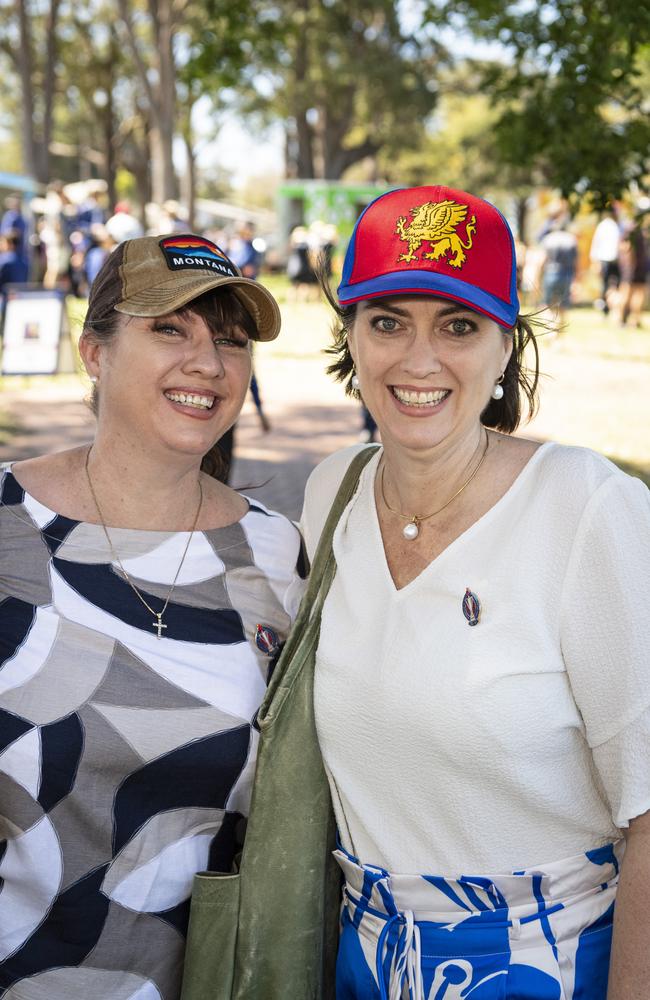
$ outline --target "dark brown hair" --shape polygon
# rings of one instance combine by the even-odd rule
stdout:
[[[533,417],[538,407],[539,353],[534,326],[544,329],[544,323],[531,316],[518,315],[515,327],[507,331],[513,338],[513,349],[505,370],[502,385],[504,394],[501,400],[491,399],[481,415],[481,422],[487,427],[508,433],[513,432],[520,424],[522,413],[522,396],[526,398],[528,420]],[[348,345],[348,334],[356,317],[357,303],[345,306],[340,305],[321,269],[319,273],[319,280],[324,293],[336,316],[332,329],[333,344],[324,351],[336,359],[325,370],[345,385],[346,394],[358,397],[359,393],[353,386],[354,363]],[[524,364],[524,351],[529,344],[533,354],[533,364],[530,368]]]
[[[122,297],[122,284],[119,270],[123,260],[125,243],[121,243],[111,252],[100,269],[90,289],[88,307],[82,335],[103,343],[109,343],[117,333],[119,323],[123,315],[115,310],[115,305]],[[203,319],[210,330],[216,334],[230,336],[236,328],[243,330],[250,339],[256,339],[258,335],[256,324],[248,311],[233,291],[228,286],[206,292],[177,311],[178,315],[192,313]],[[226,481],[227,471],[219,444],[217,441],[202,459],[201,470],[219,480]],[[93,386],[90,403],[94,413],[98,412],[98,390]]]

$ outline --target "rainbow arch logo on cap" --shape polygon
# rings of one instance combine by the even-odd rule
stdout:
[[[236,277],[238,273],[235,267],[225,254],[217,245],[202,237],[191,235],[175,235],[161,239],[159,243],[168,267],[172,270],[214,271],[224,275]]]

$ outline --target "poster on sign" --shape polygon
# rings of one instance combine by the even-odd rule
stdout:
[[[6,288],[4,317],[2,328],[2,354],[0,366],[0,373],[6,375],[55,374],[59,369],[62,334],[67,331],[67,318],[64,294],[58,290],[34,289],[10,285]]]

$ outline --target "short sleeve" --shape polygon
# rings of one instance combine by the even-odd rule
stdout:
[[[584,722],[585,733],[617,827],[626,827],[631,819],[650,809],[650,493],[641,481],[617,471],[595,491],[585,509],[576,535],[563,588],[561,615],[561,646],[574,697]]]

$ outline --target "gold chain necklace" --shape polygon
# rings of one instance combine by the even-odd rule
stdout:
[[[469,477],[444,505],[431,513],[424,515],[407,515],[389,505],[385,496],[384,481],[385,465],[382,465],[380,484],[381,496],[384,504],[389,511],[408,521],[402,532],[406,540],[413,540],[418,537],[420,523],[438,514],[451,504],[465,489],[469,485],[480,469],[487,454],[489,443],[489,436],[486,431],[486,441],[483,453],[478,463]],[[480,442],[470,460],[470,464],[480,446]]]
[[[89,459],[92,446],[87,449],[85,464],[85,472],[91,494],[111,553],[118,565],[127,582],[138,598],[151,614],[155,616],[156,621],[151,623],[152,627],[157,630],[157,638],[162,639],[162,633],[168,626],[163,623],[162,619],[168,605],[186,557],[201,511],[203,500],[203,493],[200,479],[198,480],[199,492],[199,502],[193,524],[177,570],[170,588],[168,592],[161,611],[157,612],[149,605],[133,582],[123,566],[119,556],[113,546],[91,479],[89,469]]]

